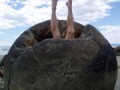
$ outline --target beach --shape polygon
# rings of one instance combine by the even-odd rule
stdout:
[[[117,80],[115,88],[115,90],[120,90],[120,69],[118,69],[118,73]]]
[[[4,82],[3,78],[0,77],[0,90],[4,90]],[[4,56],[5,55],[0,55],[0,63],[1,61]]]
[[[118,66],[119,67],[118,70],[118,74],[117,78],[116,85],[114,90],[120,90],[120,56],[117,56],[117,60]],[[4,82],[2,78],[0,78],[0,90],[5,90],[3,89],[4,85]],[[0,62],[1,60],[4,56],[5,55],[0,55]]]
[[[120,90],[120,56],[117,56],[118,69],[118,73],[116,85],[115,90]]]

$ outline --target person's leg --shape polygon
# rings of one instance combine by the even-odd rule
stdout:
[[[74,37],[75,30],[74,29],[74,22],[72,10],[72,0],[68,0],[68,2],[66,4],[68,8],[68,12],[67,23],[67,32],[66,39],[73,39]]]
[[[53,38],[61,38],[61,37],[58,27],[58,23],[56,15],[56,8],[58,0],[52,0],[52,4],[51,7],[52,5],[52,10],[51,23],[51,29],[53,36]]]

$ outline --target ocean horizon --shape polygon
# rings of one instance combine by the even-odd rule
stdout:
[[[6,55],[8,52],[11,46],[0,46],[0,55]],[[111,43],[112,47],[120,46],[120,44],[112,44]]]
[[[0,55],[6,55],[8,52],[11,46],[0,46]]]

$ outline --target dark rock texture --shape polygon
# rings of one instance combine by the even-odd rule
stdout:
[[[120,52],[120,46],[116,46],[118,47],[115,47],[115,51],[118,52]]]
[[[97,29],[90,25],[84,26],[77,23],[75,23],[75,37],[77,38],[70,40],[66,40],[64,39],[65,35],[66,31],[66,21],[59,20],[59,26],[61,34],[63,38],[63,39],[52,39],[52,35],[50,31],[50,21],[46,21],[32,27],[28,30],[23,33],[15,42],[11,48],[9,52],[4,61],[5,71],[5,86],[6,90],[114,90],[115,85],[117,76],[117,64],[115,55],[114,51],[108,42],[103,36]]]

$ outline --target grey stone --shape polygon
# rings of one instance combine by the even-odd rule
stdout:
[[[62,39],[53,39],[50,30],[50,21],[46,21],[38,24],[32,27],[23,33],[15,42],[11,48],[4,63],[5,69],[5,86],[6,90],[114,90],[115,85],[117,77],[117,63],[114,51],[109,43],[98,30],[91,25],[88,25],[84,26],[78,23],[75,23],[75,39],[68,40],[64,39],[66,32],[66,21],[59,20],[59,26],[62,37]]]

